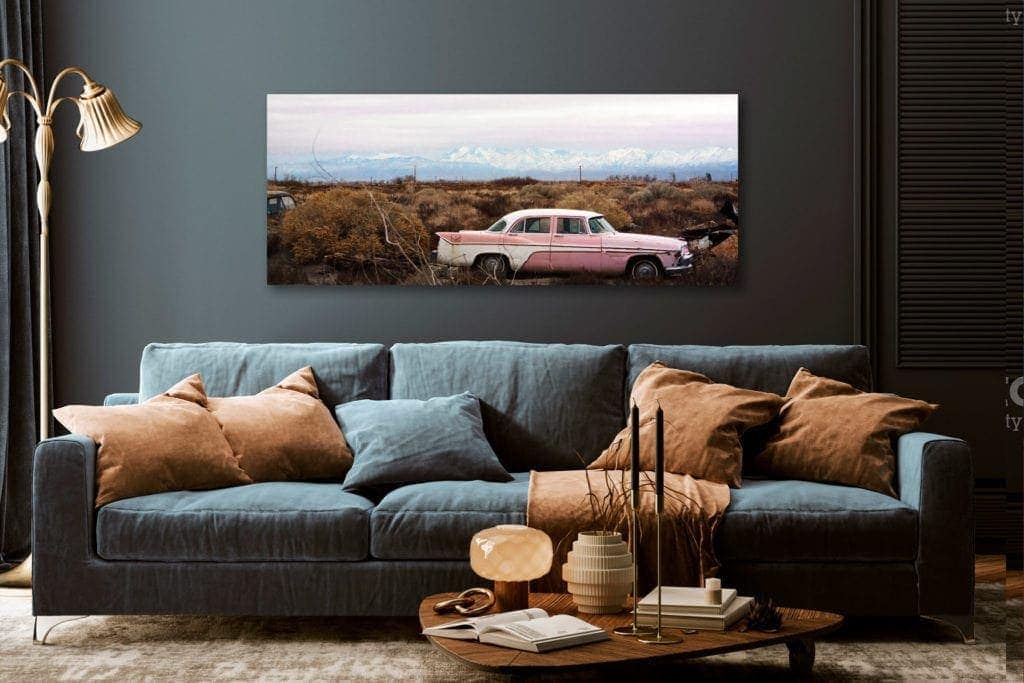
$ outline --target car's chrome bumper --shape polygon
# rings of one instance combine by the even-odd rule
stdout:
[[[686,255],[688,256],[678,258],[672,266],[664,268],[666,275],[673,276],[680,275],[693,269],[694,265],[694,259],[693,255]]]

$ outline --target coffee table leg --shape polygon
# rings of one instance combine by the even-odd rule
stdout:
[[[789,653],[790,668],[794,673],[805,674],[809,674],[812,670],[815,658],[815,646],[813,641],[809,640],[794,640],[786,643]]]

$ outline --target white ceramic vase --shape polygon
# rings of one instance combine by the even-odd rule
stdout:
[[[622,611],[632,587],[632,556],[619,532],[599,531],[580,532],[562,568],[562,578],[567,582],[569,591],[579,612],[590,614],[608,614]]]

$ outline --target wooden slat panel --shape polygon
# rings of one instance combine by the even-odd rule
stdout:
[[[975,508],[975,531],[976,545],[985,549],[984,552],[992,552],[1005,553],[1006,543],[1011,530],[1008,524],[1008,500],[1005,480],[984,480],[980,479],[975,482],[974,504]]]
[[[1024,65],[1022,56],[1022,30],[1018,28],[1010,32],[1016,35],[1016,56],[1007,60],[1004,72],[1004,82],[1007,90],[1006,161],[1006,251],[1005,258],[1007,282],[1005,316],[1004,353],[1007,375],[1012,379],[1024,373],[1024,349],[1021,344],[1024,339],[1024,214],[1021,209],[1024,198],[1024,184],[1022,180],[1022,152],[1024,148],[1022,133],[1024,106],[1022,95],[1024,88]],[[1018,452],[1009,457],[1019,456]]]
[[[1021,492],[1007,494],[1007,524],[1008,530],[1006,548],[1006,553],[1011,566],[1018,569],[1021,567],[1022,557],[1024,553],[1024,540],[1020,532],[1024,519],[1024,507]]]
[[[898,8],[898,115],[897,362],[900,367],[1006,367],[1013,352],[1019,359],[1021,345],[1020,156],[1020,108],[1021,32],[1005,24],[1005,2],[942,0],[900,0]],[[1010,227],[1016,209],[1017,241]]]

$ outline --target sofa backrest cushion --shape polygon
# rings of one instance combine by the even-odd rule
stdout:
[[[595,459],[624,424],[624,388],[626,352],[623,346],[597,346],[485,341],[458,341],[421,344],[395,344],[391,349],[391,397],[395,399],[423,399],[469,392],[480,399],[485,434],[504,466],[511,472],[579,468]]]
[[[742,388],[785,395],[792,380],[802,366],[817,375],[841,381],[863,391],[870,391],[872,387],[870,362],[867,348],[863,346],[845,345],[730,346],[660,345],[636,344],[629,347],[629,371],[627,387],[631,387],[637,376],[654,361],[661,361],[669,367],[701,373],[715,382],[728,384]]]
[[[321,398],[330,410],[342,403],[360,399],[387,399],[387,350],[382,344],[297,343],[273,344],[249,344],[228,342],[196,343],[155,343],[147,345],[142,354],[139,400],[143,401],[161,393],[184,377],[194,373],[200,373],[209,396],[220,397],[252,395],[274,385],[295,371],[306,366],[313,368]]]

